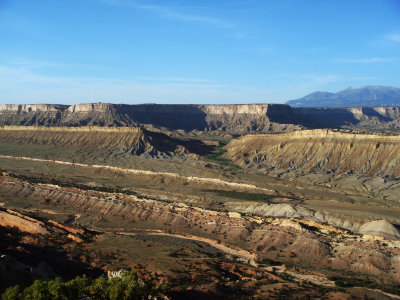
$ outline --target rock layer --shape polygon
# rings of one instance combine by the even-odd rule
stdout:
[[[245,215],[232,217],[227,213],[214,211],[192,207],[178,203],[166,203],[118,193],[108,193],[55,186],[46,184],[33,184],[4,176],[0,180],[0,191],[5,194],[18,192],[18,197],[23,197],[30,201],[40,201],[40,199],[49,199],[40,205],[63,208],[74,208],[74,211],[99,216],[115,217],[124,220],[120,225],[126,224],[127,228],[132,228],[131,222],[135,223],[134,227],[139,228],[168,230],[175,234],[192,234],[207,238],[219,238],[222,244],[243,247],[247,250],[258,255],[276,256],[281,260],[299,259],[319,264],[331,265],[334,269],[348,269],[350,265],[353,271],[374,274],[386,274],[393,277],[399,271],[400,266],[396,257],[400,254],[398,248],[398,242],[385,240],[386,247],[381,247],[378,239],[374,243],[362,241],[362,237],[354,236],[345,231],[326,225],[293,219],[289,220],[280,218],[257,218]],[[373,254],[372,258],[367,257],[364,253]]]
[[[160,128],[209,131],[217,130],[240,134],[250,132],[277,132],[290,131],[302,128],[340,128],[346,126],[358,126],[367,127],[372,126],[388,128],[398,128],[400,117],[399,107],[365,107],[343,108],[293,108],[287,105],[275,104],[214,105],[163,105],[153,104],[131,105],[100,103],[90,103],[92,104],[64,105],[36,104],[28,105],[0,105],[0,125],[33,125],[56,126],[81,126],[86,125],[109,126],[154,126]]]

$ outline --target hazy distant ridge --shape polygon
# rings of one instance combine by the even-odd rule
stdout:
[[[359,107],[382,106],[400,106],[400,88],[385,86],[366,86],[356,89],[348,88],[337,93],[321,92],[315,92],[299,99],[287,101],[286,103],[293,107]]]

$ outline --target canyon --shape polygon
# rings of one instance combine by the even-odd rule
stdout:
[[[1,247],[0,276],[10,286],[6,273],[11,272],[14,281],[26,286],[34,279],[60,276],[66,280],[77,274],[92,276],[133,268],[145,277],[155,273],[170,286],[169,296],[175,299],[203,297],[217,299],[229,294],[233,300],[240,295],[254,299],[274,299],[303,297],[369,299],[395,299],[400,292],[400,202],[399,111],[398,107],[300,108],[274,104],[224,105],[125,105],[94,103],[75,105],[0,105],[0,237],[7,246]],[[48,249],[50,259],[40,256],[30,262],[29,255],[41,247]],[[53,260],[72,262],[76,269],[65,272]]]

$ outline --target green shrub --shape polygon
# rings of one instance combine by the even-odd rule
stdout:
[[[280,262],[278,262],[268,258],[263,258],[260,262],[261,264],[269,266],[277,266],[283,264]]]
[[[216,162],[222,165],[227,166],[233,169],[239,169],[241,168],[237,165],[233,164],[231,160],[222,157],[227,151],[226,149],[222,149],[222,147],[225,145],[220,145],[219,147],[218,145],[214,151],[214,153],[207,155],[207,158]]]
[[[8,288],[2,295],[2,300],[18,300],[23,298],[21,297],[20,296],[20,289],[19,285],[16,285],[16,286]]]
[[[211,192],[223,197],[252,201],[259,201],[263,202],[270,203],[269,199],[276,197],[272,195],[270,195],[247,192],[232,191],[220,190],[212,190],[208,189],[203,191],[207,192]]]
[[[63,282],[59,279],[48,281],[37,280],[30,286],[26,288],[21,293],[19,285],[8,288],[2,295],[2,300],[18,300],[22,299],[35,300],[53,300],[100,299],[111,300],[146,299],[150,296],[156,296],[165,290],[166,286],[160,287],[152,281],[145,281],[138,278],[136,272],[130,271],[122,271],[120,277],[114,277],[108,280],[103,277],[95,279],[90,279],[85,275],[77,277],[67,282]]]

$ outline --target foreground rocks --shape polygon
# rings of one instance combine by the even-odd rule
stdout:
[[[242,248],[255,254],[260,259],[267,257],[280,261],[313,264],[315,269],[322,270],[327,267],[336,270],[350,270],[354,272],[379,276],[385,281],[394,282],[398,280],[397,275],[400,270],[400,242],[388,240],[382,237],[373,239],[369,238],[371,231],[368,236],[356,235],[346,230],[309,220],[263,217],[248,215],[236,215],[192,207],[178,203],[169,203],[118,193],[108,193],[89,190],[84,191],[76,188],[70,188],[44,184],[32,184],[8,177],[4,175],[1,179],[0,191],[3,195],[18,190],[18,197],[24,197],[30,204],[37,200],[37,206],[55,209],[66,209],[92,216],[105,217],[110,221],[114,218],[118,219],[119,231],[126,232],[135,224],[133,228],[144,228],[161,230],[170,234],[178,234],[196,236],[207,238],[236,249]],[[97,224],[98,230],[108,225],[99,221]],[[39,199],[48,199],[44,203]]]

